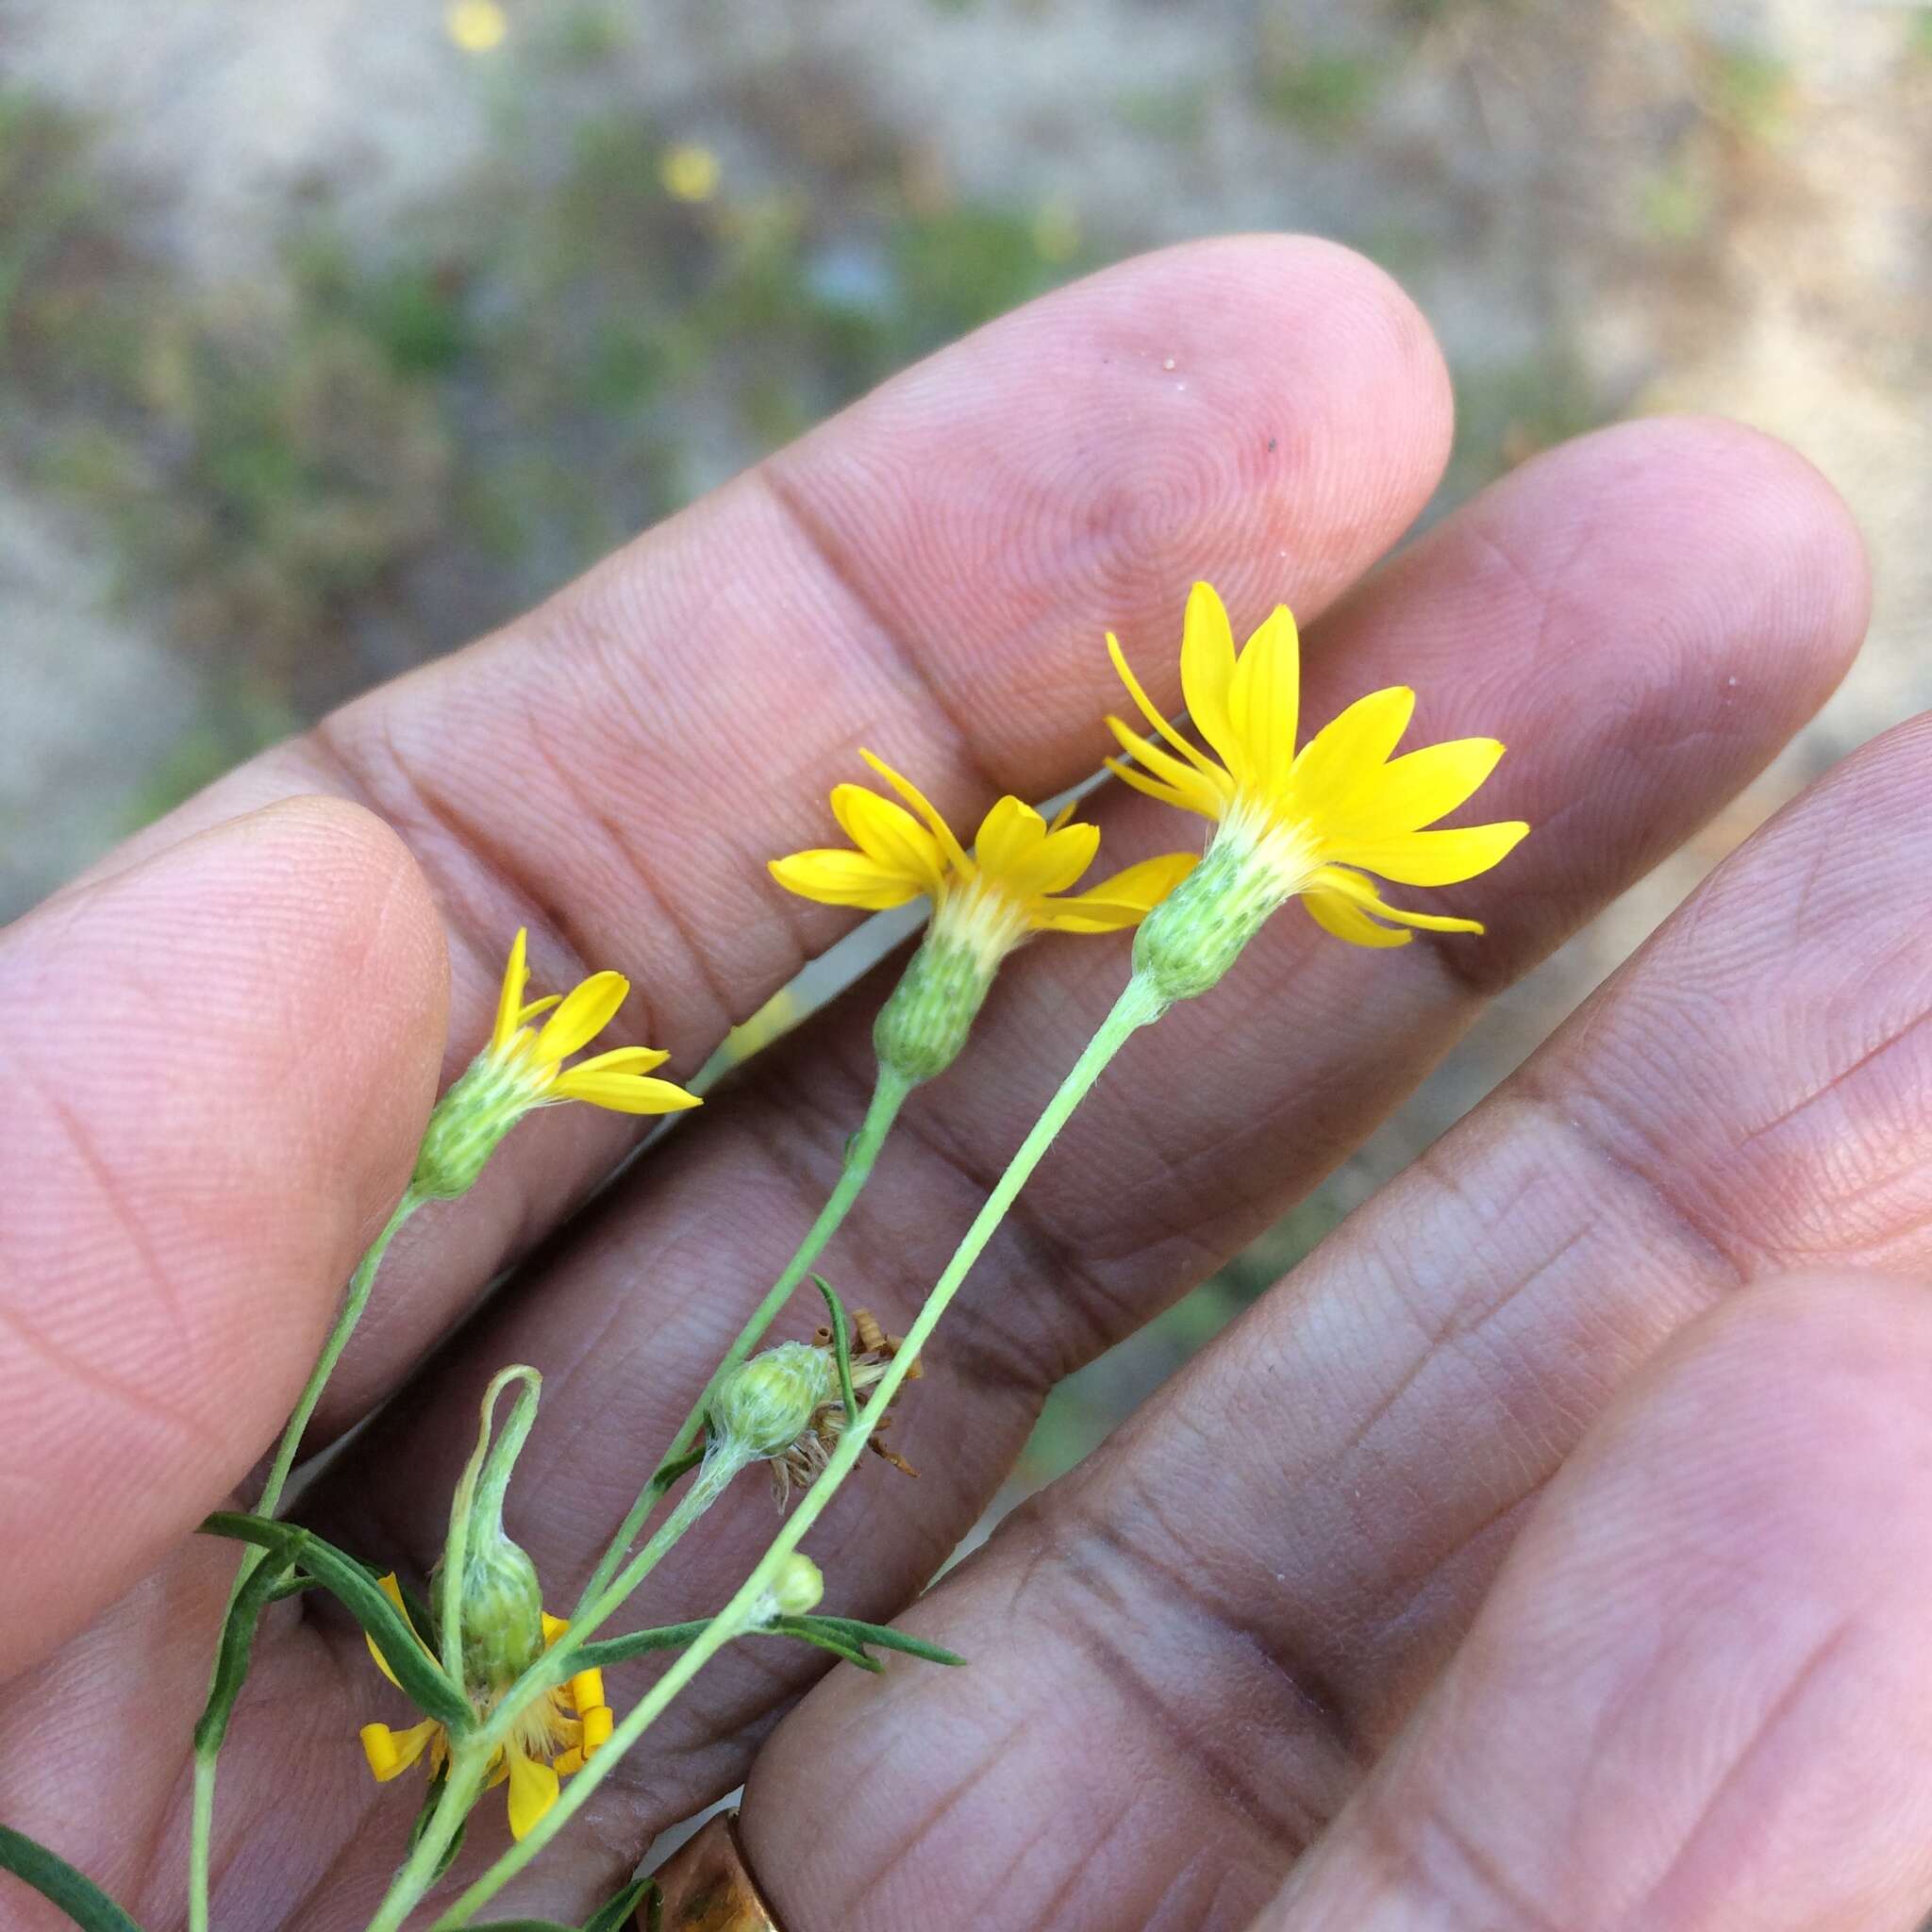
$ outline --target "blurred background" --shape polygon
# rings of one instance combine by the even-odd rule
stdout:
[[[1736,415],[1795,441],[1850,498],[1874,553],[1877,615],[1862,666],[1790,756],[1684,856],[1501,1004],[1406,1114],[1254,1252],[1056,1397],[1012,1492],[1055,1475],[1361,1197],[1518,1062],[1728,847],[1808,777],[1932,694],[1932,9],[1871,0],[458,0],[0,1],[0,918],[11,917],[115,839],[339,699],[511,616],[633,533],[933,347],[1055,283],[1155,243],[1228,229],[1298,227],[1342,239],[1401,277],[1431,318],[1455,368],[1460,428],[1436,513],[1553,441],[1628,412],[1687,407]]]

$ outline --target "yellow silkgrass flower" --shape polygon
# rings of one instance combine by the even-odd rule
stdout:
[[[1392,756],[1413,715],[1415,693],[1395,686],[1357,699],[1296,752],[1299,689],[1298,635],[1288,608],[1278,606],[1237,655],[1225,608],[1210,585],[1196,583],[1187,608],[1181,656],[1182,689],[1190,718],[1217,757],[1206,756],[1172,726],[1151,703],[1109,632],[1108,649],[1136,705],[1167,749],[1111,716],[1108,721],[1118,741],[1141,769],[1111,759],[1108,768],[1133,788],[1216,823],[1208,859],[1189,886],[1195,908],[1170,902],[1175,924],[1211,898],[1245,940],[1273,908],[1296,896],[1327,932],[1355,945],[1388,948],[1408,942],[1414,929],[1480,934],[1475,920],[1414,912],[1386,903],[1366,873],[1399,884],[1430,887],[1468,880],[1496,865],[1529,830],[1520,820],[1448,829],[1424,829],[1466,802],[1492,772],[1505,748],[1496,739],[1471,737]],[[1141,941],[1167,941],[1181,936],[1142,930]],[[1204,988],[1175,986],[1174,998]]]
[[[522,1840],[558,1800],[560,1778],[577,1771],[612,1735],[613,1715],[605,1699],[601,1672],[595,1668],[576,1673],[564,1687],[553,1687],[537,1697],[520,1714],[510,1738],[492,1758],[486,1789],[507,1782],[508,1821],[513,1837]],[[386,1783],[426,1756],[432,1777],[448,1763],[448,1730],[439,1720],[427,1719],[399,1731],[378,1722],[362,1726],[359,1736],[372,1774]],[[413,1631],[414,1625],[393,1573],[380,1579],[379,1586]],[[542,1614],[542,1637],[546,1648],[568,1629],[568,1621]],[[374,1661],[393,1685],[398,1680],[374,1640],[365,1638]],[[492,1701],[490,1692],[471,1691],[479,1719],[489,1717]],[[434,1661],[434,1653],[418,1631],[416,1640]]]
[[[425,1135],[412,1185],[424,1198],[448,1198],[467,1191],[500,1141],[523,1115],[536,1108],[575,1101],[635,1115],[657,1115],[700,1106],[701,1100],[672,1082],[644,1076],[669,1058],[665,1051],[637,1047],[611,1049],[564,1070],[563,1061],[592,1041],[613,1018],[630,991],[627,978],[612,971],[596,972],[568,993],[527,1002],[526,930],[520,927],[509,953],[490,1042],[438,1104]],[[528,1023],[547,1014],[541,1029]]]
[[[924,895],[933,899],[933,934],[966,945],[990,968],[1034,932],[1104,933],[1136,924],[1198,862],[1191,854],[1170,854],[1134,865],[1079,894],[1067,891],[1093,861],[1101,839],[1098,826],[1071,823],[1071,805],[1049,825],[1039,812],[1013,795],[1004,796],[984,815],[970,856],[934,806],[911,782],[867,750],[859,756],[912,808],[911,811],[857,784],[840,784],[830,793],[832,811],[857,849],[828,848],[802,852],[770,862],[770,872],[786,890],[822,903],[885,910]]]

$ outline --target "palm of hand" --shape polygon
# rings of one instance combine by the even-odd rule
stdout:
[[[508,633],[363,702],[206,793],[0,941],[12,1086],[0,1379],[9,1579],[0,1817],[50,1841],[159,1929],[179,1923],[188,1740],[234,1554],[184,1534],[242,1479],[291,1405],[349,1268],[399,1189],[440,1073],[449,941],[451,1074],[483,1031],[504,936],[526,920],[559,980],[576,961],[623,964],[644,994],[627,1023],[684,1073],[841,924],[773,896],[761,860],[817,838],[824,790],[860,737],[944,779],[942,806],[1049,792],[1091,768],[1111,678],[1095,628],[1164,638],[1190,576],[1311,616],[1306,715],[1399,678],[1424,691],[1426,737],[1491,730],[1511,742],[1507,806],[1541,827],[1509,865],[1457,895],[1490,938],[1368,959],[1284,913],[1224,988],[1137,1041],[1058,1146],[953,1314],[905,1433],[921,1482],[856,1481],[813,1537],[838,1610],[889,1616],[978,1514],[1053,1380],[1181,1293],[1341,1158],[1501,986],[1674,845],[1758,769],[1836,680],[1863,625],[1863,560],[1829,489],[1775,445],[1711,423],[1633,424],[1541,458],[1348,591],[1414,515],[1443,460],[1448,397],[1423,324],[1378,275],[1324,245],[1242,241],[1129,264],[976,336],[636,545]],[[1924,811],[1924,733],[1908,726],[1854,758],[1745,848],[1549,1048],[908,1619],[975,1660],[970,1672],[835,1673],[765,1741],[810,1659],[727,1653],[558,1850],[491,1910],[579,1913],[627,1871],[648,1835],[744,1776],[750,1856],[792,1927],[1907,1926],[1932,1882],[1920,1761],[1932,1722],[1919,1500],[1932,1440],[1924,1131],[1928,903],[1902,825]],[[548,1377],[509,1524],[565,1598],[729,1336],[824,1194],[869,1084],[867,988],[776,1051],[586,1212],[573,1210],[626,1143],[621,1123],[567,1113],[523,1128],[461,1208],[412,1223],[323,1412],[331,1432],[395,1398],[309,1491],[301,1513],[357,1553],[426,1568],[489,1373],[524,1357]],[[352,1630],[299,1600],[273,1612],[224,1760],[215,1924],[332,1932],[364,1923],[400,1850],[411,1799],[366,1779],[356,1726],[403,1715]],[[920,1100],[831,1259],[849,1298],[908,1307],[1121,981],[1120,948],[1096,941],[1012,961],[963,1062]],[[697,1614],[745,1571],[771,1525],[755,1498],[664,1567],[644,1616]],[[1146,800],[1107,799],[1108,862],[1174,842]],[[8,1924],[60,1923],[8,1894]]]

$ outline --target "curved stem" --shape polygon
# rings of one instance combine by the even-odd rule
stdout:
[[[882,1065],[864,1121],[849,1143],[839,1182],[790,1261],[743,1326],[717,1368],[584,1588],[571,1620],[574,1627],[590,1606],[602,1602],[648,1517],[675,1474],[666,1474],[689,1453],[702,1429],[705,1413],[719,1383],[746,1358],[844,1220],[869,1178],[887,1134],[914,1083]],[[637,1584],[652,1566],[633,1566]]]
[[[931,1333],[1024,1184],[1071,1114],[1132,1033],[1160,1017],[1168,1002],[1137,972],[1002,1174],[933,1289],[855,1424],[843,1432],[831,1458],[733,1598],[616,1728],[610,1740],[571,1783],[529,1834],[497,1859],[435,1924],[432,1932],[455,1932],[556,1837],[647,1728],[719,1649],[751,1626],[760,1598],[784,1559],[793,1552],[852,1469]]]
[[[255,1511],[264,1517],[275,1516],[303,1438],[327,1382],[365,1308],[379,1267],[395,1234],[422,1202],[412,1190],[406,1190],[389,1219],[365,1254],[351,1279],[342,1307],[285,1426]],[[190,1848],[189,1932],[208,1932],[209,1879],[216,1763],[215,1753],[195,1753],[193,1800]],[[224,1624],[245,1582],[268,1552],[256,1545],[244,1551],[225,1608]]]

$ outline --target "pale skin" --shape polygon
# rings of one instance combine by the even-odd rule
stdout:
[[[1398,679],[1420,690],[1417,741],[1493,732],[1512,748],[1479,804],[1538,829],[1498,871],[1440,896],[1491,931],[1365,956],[1285,910],[1222,987],[1132,1042],[1055,1149],[972,1280],[894,1433],[920,1481],[869,1461],[809,1539],[837,1612],[893,1615],[992,1494],[1053,1380],[1150,1318],[1307,1191],[1505,986],[1684,839],[1767,761],[1843,673],[1867,614],[1862,549],[1830,486],[1781,445],[1709,421],[1635,423],[1547,454],[1380,564],[1434,485],[1449,438],[1449,389],[1422,318],[1375,270],[1327,244],[1252,238],[1139,260],[1047,300],[933,359],[475,648],[372,695],[215,786],[1,938],[0,1544],[9,1555],[0,1631],[0,1815],[83,1866],[157,1932],[182,1923],[189,1737],[235,1554],[189,1532],[254,1480],[358,1258],[401,1189],[431,1099],[482,1040],[509,934],[527,922],[539,989],[614,965],[640,989],[607,1038],[670,1047],[679,1075],[850,920],[776,893],[763,859],[826,840],[825,791],[874,744],[966,819],[1004,789],[1041,798],[1093,768],[1116,692],[1099,632],[1118,629],[1159,702],[1178,705],[1174,647],[1188,581],[1215,580],[1243,630],[1285,599],[1307,625],[1306,719]],[[1909,1928],[1932,1897],[1932,887],[1924,851],[1932,734],[1922,720],[1854,756],[1751,841],[1520,1075],[907,1618],[973,1666],[820,1674],[817,1656],[764,1644],[723,1656],[550,1857],[489,1910],[579,1914],[625,1873],[651,1833],[747,1777],[745,1841],[791,1931],[1431,1928]],[[564,1606],[708,1371],[824,1197],[864,1101],[877,977],[765,1058],[578,1214],[635,1129],[580,1108],[525,1124],[474,1194],[407,1227],[319,1419],[315,1444],[401,1392],[300,1508],[356,1552],[424,1572],[491,1373],[528,1359],[546,1389],[508,1517]],[[340,1617],[300,1601],[273,1611],[223,1762],[214,1924],[354,1932],[382,1892],[420,1790],[368,1780],[356,1727],[409,1715]],[[1010,962],[965,1059],[912,1103],[825,1272],[898,1327],[1127,971],[1124,940],[1045,940]],[[741,1577],[774,1524],[755,1477],[654,1577],[636,1622],[699,1615]],[[1112,864],[1195,835],[1143,799],[1098,801]],[[0,1880],[0,1922],[61,1924]],[[503,1842],[487,1798],[462,1871]]]

